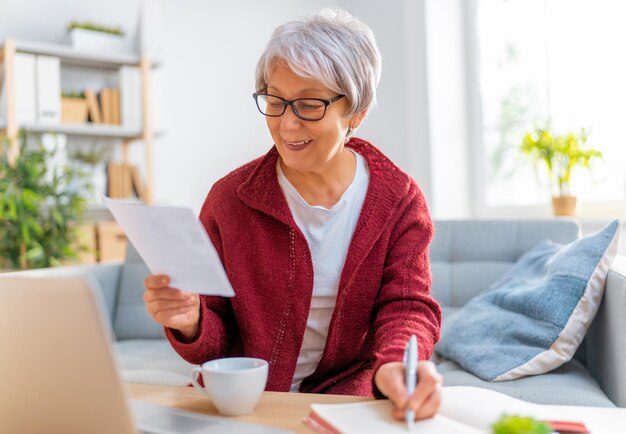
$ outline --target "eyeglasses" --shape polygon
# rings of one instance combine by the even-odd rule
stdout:
[[[319,121],[324,117],[327,107],[345,96],[341,94],[329,100],[317,98],[303,98],[292,100],[287,100],[280,97],[264,93],[257,92],[253,94],[257,106],[259,110],[263,115],[271,117],[279,117],[283,115],[287,106],[291,106],[294,113],[298,118],[308,121]]]

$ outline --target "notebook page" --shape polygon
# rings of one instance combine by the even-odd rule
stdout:
[[[528,416],[532,414],[536,404],[525,402],[491,390],[473,387],[456,386],[442,387],[442,399],[439,411],[440,415],[462,422],[484,432],[489,432],[492,424],[504,413]]]
[[[560,420],[576,422],[583,422],[587,428],[594,434],[614,434],[621,431],[626,424],[626,408],[614,408],[556,405],[544,405],[526,402],[492,390],[472,387],[452,386],[442,388],[442,401],[439,414],[462,422],[483,431],[488,431],[490,426],[504,413],[531,417],[541,420]]]
[[[400,433],[407,434],[405,422],[394,419],[391,415],[392,405],[388,400],[373,401],[345,404],[311,404],[312,411],[335,427],[339,432],[347,434],[353,433],[374,434],[384,433],[389,434]],[[444,433],[449,434],[479,434],[481,431],[441,415],[436,415],[433,419],[415,422],[411,433],[420,434]]]

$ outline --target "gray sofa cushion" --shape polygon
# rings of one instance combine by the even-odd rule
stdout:
[[[572,360],[553,371],[542,375],[526,377],[510,381],[498,382],[486,382],[459,367],[456,363],[449,361],[440,361],[437,367],[444,379],[444,386],[471,386],[485,388],[500,392],[519,399],[540,404],[571,405],[594,406],[615,407],[589,373],[579,361]]]
[[[444,386],[470,386],[486,388],[500,392],[519,399],[540,404],[573,405],[603,406],[614,407],[614,403],[609,400],[596,381],[578,360],[572,360],[550,373],[503,382],[487,382],[462,369],[459,365],[440,356],[436,348],[431,359],[436,365],[444,380]],[[444,307],[442,312],[444,321],[450,316],[459,311],[460,307]]]
[[[153,320],[146,309],[143,299],[144,286],[142,281],[151,273],[133,246],[129,242],[127,252],[127,256],[121,270],[120,285],[114,322],[114,331],[118,340],[123,339],[144,339],[165,338],[163,327]]]
[[[569,243],[579,236],[579,227],[574,221],[565,219],[551,219],[549,220],[525,220],[517,221],[501,220],[435,221],[435,235],[430,247],[431,268],[433,275],[432,294],[441,303],[448,306],[462,306],[469,300],[486,289],[527,251],[544,238],[563,244]]]

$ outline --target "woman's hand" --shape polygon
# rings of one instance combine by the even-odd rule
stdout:
[[[440,405],[442,377],[438,372],[434,364],[429,361],[420,361],[418,365],[418,382],[412,396],[408,396],[405,381],[405,371],[402,362],[391,362],[382,365],[375,374],[375,383],[379,390],[393,402],[394,408],[392,414],[394,418],[404,420],[406,409],[414,410],[416,420],[426,419],[435,416]]]
[[[168,275],[151,275],[145,278],[144,283],[146,290],[143,297],[148,311],[154,320],[163,326],[178,330],[185,340],[192,339],[197,333],[199,326],[200,304],[199,299],[199,295],[182,291],[180,289],[169,287],[170,279]]]

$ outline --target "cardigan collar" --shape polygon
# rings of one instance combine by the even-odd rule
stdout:
[[[359,230],[361,220],[375,218],[372,222],[380,228],[384,228],[384,224],[390,217],[390,212],[408,192],[410,182],[410,178],[396,166],[374,146],[360,138],[352,138],[346,145],[362,155],[367,163],[370,175],[370,180],[367,193],[355,232]],[[274,145],[268,153],[263,156],[255,168],[244,182],[237,189],[238,197],[248,206],[269,215],[291,227],[296,227],[296,225],[279,184],[276,172],[276,165],[279,157],[277,149]]]

